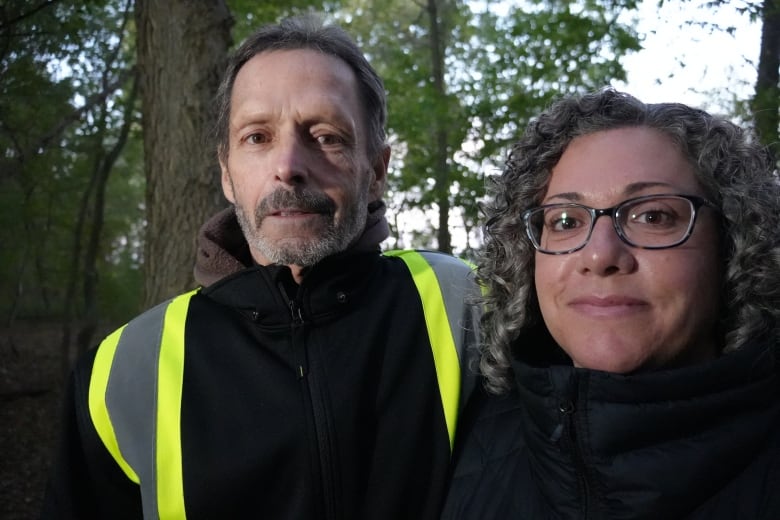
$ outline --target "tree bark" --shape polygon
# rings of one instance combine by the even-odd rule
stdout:
[[[776,158],[780,157],[780,24],[780,0],[765,0],[762,9],[762,34],[757,75],[756,91],[752,106],[757,130],[762,141],[773,150]]]
[[[219,171],[214,146],[205,139],[208,126],[212,120],[212,100],[222,74],[231,40],[232,17],[224,0],[137,0],[136,11],[138,65],[140,77],[143,125],[144,162],[146,176],[146,232],[144,262],[144,305],[149,306],[195,286],[192,273],[195,256],[195,240],[198,229],[207,218],[224,206],[219,180]]]
[[[445,121],[446,91],[444,73],[444,46],[441,33],[441,23],[437,0],[428,0],[427,7],[428,16],[430,21],[430,40],[432,75],[434,90],[438,100],[437,109],[434,114],[434,131],[436,180],[435,187],[436,198],[439,208],[437,238],[438,250],[450,254],[452,253],[451,236],[449,229],[450,200],[449,195],[450,182],[448,156],[449,158],[447,122]]]

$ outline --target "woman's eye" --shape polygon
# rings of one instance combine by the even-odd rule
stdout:
[[[644,210],[640,212],[633,212],[631,215],[631,222],[639,224],[645,224],[655,226],[673,226],[678,220],[676,215],[668,211],[657,209],[653,210]]]
[[[577,228],[582,225],[581,221],[570,214],[564,212],[548,216],[545,220],[545,227],[551,231],[569,231]]]

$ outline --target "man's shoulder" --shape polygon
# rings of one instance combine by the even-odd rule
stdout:
[[[121,337],[131,337],[142,336],[146,338],[160,334],[166,319],[170,321],[178,319],[183,319],[186,315],[189,306],[189,302],[192,297],[199,293],[200,288],[176,295],[145,310],[111,332],[97,345],[97,349],[115,347]]]
[[[146,321],[152,319],[163,317],[172,305],[184,306],[185,308],[190,299],[201,291],[200,287],[178,294],[160,302],[145,310],[133,318],[122,327],[126,327],[133,323]]]
[[[383,256],[397,257],[418,256],[429,259],[433,262],[440,262],[458,264],[468,266],[472,266],[468,261],[450,253],[446,253],[441,251],[420,248],[418,249],[390,249],[382,252]]]
[[[449,272],[464,275],[468,275],[474,271],[474,265],[468,261],[450,254],[438,251],[422,249],[396,249],[383,252],[383,256],[399,258],[405,262],[411,270],[416,266],[419,268],[431,268],[437,272]]]

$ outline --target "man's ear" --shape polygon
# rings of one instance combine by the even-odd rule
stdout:
[[[225,161],[221,157],[219,161],[221,172],[221,182],[223,193],[228,201],[234,204],[235,202],[235,196],[233,188],[233,184],[230,178],[229,170]]]
[[[390,145],[385,145],[377,155],[372,166],[372,170],[374,174],[373,179],[369,188],[369,201],[378,200],[383,197],[385,189],[387,177],[387,173],[391,150]]]

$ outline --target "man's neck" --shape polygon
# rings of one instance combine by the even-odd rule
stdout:
[[[294,281],[299,285],[300,285],[307,270],[307,268],[296,265],[288,265],[292,275]]]

